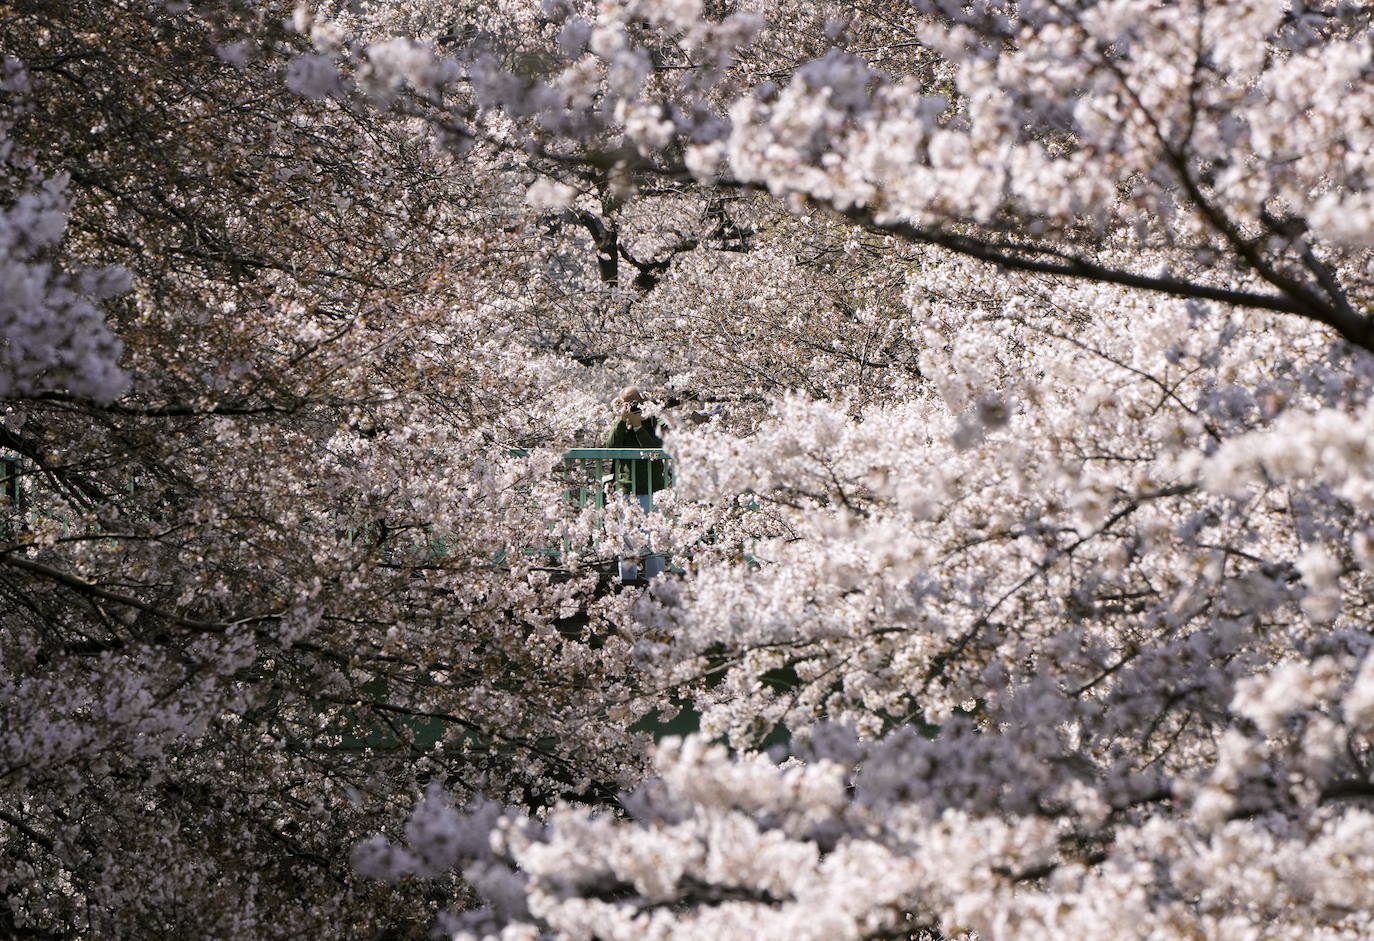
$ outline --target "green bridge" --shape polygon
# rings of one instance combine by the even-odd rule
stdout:
[[[592,505],[604,507],[608,493],[620,488],[616,481],[624,478],[627,492],[637,493],[648,490],[649,476],[655,463],[663,463],[667,486],[672,486],[674,479],[674,467],[671,457],[661,449],[597,448],[576,448],[564,452],[561,463],[555,470],[559,480],[564,484],[568,502],[580,509]],[[649,509],[653,507],[653,494],[648,492]]]

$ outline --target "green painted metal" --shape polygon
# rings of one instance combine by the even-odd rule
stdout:
[[[593,448],[578,448],[565,451],[558,471],[570,504],[582,510],[590,505],[604,507],[608,494],[618,489],[616,478],[619,463],[623,462],[629,467],[631,478],[631,493],[638,492],[643,481],[640,475],[649,472],[650,462],[664,462],[668,486],[673,484],[673,465],[671,457],[661,449]],[[653,494],[649,493],[649,510],[653,509]]]
[[[41,478],[36,469],[21,456],[12,452],[0,451],[0,531],[7,531],[12,535],[15,528],[34,528],[41,519],[58,520],[62,526],[61,538],[70,538],[73,533],[73,521],[70,513],[53,511],[42,499]]]

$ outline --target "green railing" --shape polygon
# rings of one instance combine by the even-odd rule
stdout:
[[[576,448],[564,452],[561,463],[555,471],[564,487],[568,502],[580,509],[593,505],[604,508],[608,494],[617,490],[634,493],[648,490],[654,476],[661,477],[663,486],[673,486],[674,470],[671,457],[661,449],[601,448]],[[653,508],[653,492],[648,492],[649,509]]]
[[[629,494],[646,488],[643,484],[652,482],[655,466],[661,464],[660,483],[664,486],[671,486],[674,480],[674,470],[671,456],[661,449],[615,448],[575,448],[564,452],[552,471],[552,478],[561,485],[564,505],[571,511],[580,512],[589,508],[604,509],[611,495],[617,493]],[[527,546],[524,551],[528,554],[546,556],[558,563],[572,548],[566,539],[560,543],[557,539],[543,546]],[[524,457],[530,453],[526,448],[512,448],[509,452],[512,457]],[[652,492],[644,494],[649,511],[654,507],[654,496]],[[503,550],[493,560],[499,565],[507,560]]]
[[[44,499],[46,492],[40,473],[31,463],[13,452],[0,451],[0,533],[12,535],[15,528],[32,528],[41,520],[54,520],[62,525],[61,537],[67,538],[73,535],[73,521],[70,513],[52,509],[52,502]],[[133,492],[133,483],[131,477],[126,485],[126,492]]]

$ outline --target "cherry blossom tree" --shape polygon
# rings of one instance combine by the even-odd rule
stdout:
[[[435,926],[450,937],[1359,938],[1372,929],[1370,574],[1370,12],[1358,3],[1046,2],[726,4],[679,1],[255,5],[25,3],[3,36],[0,306],[1,447],[20,474],[4,523],[0,815],[6,931],[33,935],[420,936]],[[636,379],[666,403],[680,482],[657,514],[571,512],[549,470],[569,443],[600,443],[612,391]],[[597,565],[645,528],[681,570],[646,589],[613,587]],[[699,717],[693,737],[651,741],[676,709]]]
[[[456,815],[437,793],[425,798],[404,841],[363,843],[358,866],[385,879],[457,867],[491,902],[448,923],[460,936],[496,936],[504,925],[552,936],[700,936],[755,932],[822,937],[914,936],[1059,937],[1066,931],[1111,938],[1259,930],[1261,937],[1355,936],[1367,930],[1369,742],[1364,716],[1369,679],[1366,434],[1358,389],[1368,388],[1368,366],[1299,323],[1274,319],[1247,336],[1239,317],[1118,295],[1111,309],[1131,315],[1130,333],[1085,306],[1064,317],[1073,288],[1026,304],[1044,285],[1007,279],[984,321],[930,314],[933,330],[922,365],[937,394],[863,409],[860,422],[835,404],[791,397],[747,440],[696,431],[673,439],[694,498],[721,501],[748,490],[779,525],[777,538],[752,543],[757,571],[717,562],[635,601],[626,623],[663,625],[652,659],[668,683],[692,690],[704,737],[660,750],[657,777],[623,799],[620,815],[572,805],[532,822],[517,809]],[[752,751],[780,725],[791,731],[785,756]],[[733,742],[737,758],[705,740]]]
[[[457,815],[433,792],[418,805],[405,840],[363,843],[356,865],[387,879],[459,868],[490,904],[445,923],[458,936],[713,937],[761,933],[843,938],[975,931],[978,937],[1157,936],[1355,937],[1368,932],[1369,760],[1365,417],[1369,372],[1368,10],[1346,4],[923,3],[886,25],[830,23],[831,50],[767,68],[768,16],[665,3],[550,4],[564,61],[533,78],[488,55],[417,67],[370,47],[370,68],[400,72],[420,96],[409,105],[461,140],[522,153],[555,183],[535,187],[577,209],[601,173],[622,193],[690,179],[716,193],[765,188],[800,214],[820,206],[855,228],[931,250],[912,251],[901,296],[923,383],[887,401],[855,401],[797,380],[750,437],[698,431],[675,436],[689,498],[721,504],[748,492],[768,512],[744,526],[759,569],[711,562],[627,606],[623,623],[663,625],[650,661],[670,685],[692,691],[706,737],[724,736],[739,758],[695,740],[660,751],[658,776],[622,799],[620,813],[569,806],[537,822],[485,806]],[[790,757],[780,766],[750,752],[783,727]],[[899,41],[916,48],[903,73],[884,66]],[[870,54],[845,45],[873,30],[889,39]]]
[[[522,341],[514,316],[529,299],[517,287],[538,245],[496,161],[479,176],[455,174],[451,159],[404,122],[297,94],[289,8],[28,4],[4,30],[5,98],[3,446],[9,480],[0,549],[3,670],[0,674],[0,834],[4,932],[98,937],[354,935],[387,924],[429,925],[432,889],[380,893],[348,869],[350,846],[398,817],[424,781],[535,806],[568,796],[596,802],[635,780],[647,738],[609,711],[627,692],[630,640],[600,627],[594,568],[551,576],[539,536],[565,520],[547,468],[586,421],[600,422],[610,383]]]

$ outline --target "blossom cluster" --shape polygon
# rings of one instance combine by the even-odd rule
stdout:
[[[1357,2],[1168,4],[1131,0],[854,4],[611,0],[116,4],[39,0],[15,8],[0,76],[0,826],[0,934],[262,938],[445,934],[459,938],[1364,938],[1374,929],[1374,680],[1371,498],[1370,11]],[[605,440],[618,388],[641,384],[664,417],[677,480],[647,514],[561,455]],[[617,562],[649,545],[672,565],[646,586],[619,582]]]

